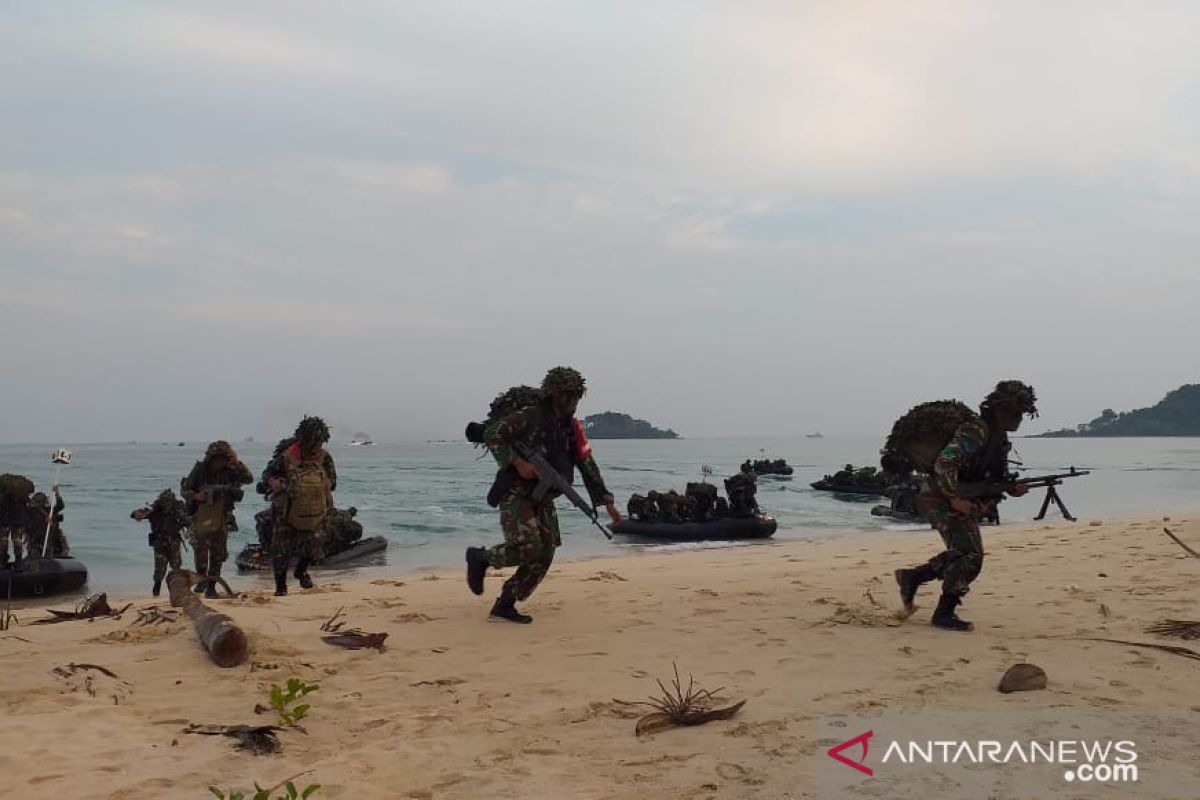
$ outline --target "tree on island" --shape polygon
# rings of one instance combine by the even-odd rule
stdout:
[[[649,422],[618,412],[606,411],[584,417],[583,424],[587,437],[594,439],[676,439],[680,436],[671,429],[662,430],[652,426]]]
[[[1042,437],[1106,437],[1129,436],[1200,436],[1200,384],[1187,384],[1170,392],[1155,406],[1126,412],[1116,412],[1112,409],[1104,409],[1098,417],[1073,429],[1069,428],[1043,433]]]

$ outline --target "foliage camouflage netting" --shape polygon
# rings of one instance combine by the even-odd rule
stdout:
[[[510,388],[500,394],[491,402],[487,416],[488,420],[496,420],[529,406],[541,404],[543,397],[542,390],[526,385],[518,385]]]
[[[913,407],[895,422],[881,452],[881,465],[885,472],[898,476],[903,476],[915,471],[931,474],[937,455],[953,435],[958,426],[970,419],[978,418],[978,414],[958,400],[940,400],[923,403]]]

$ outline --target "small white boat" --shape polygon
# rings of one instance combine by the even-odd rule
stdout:
[[[355,439],[348,443],[351,446],[361,446],[374,445],[373,441],[368,439],[362,440]]]

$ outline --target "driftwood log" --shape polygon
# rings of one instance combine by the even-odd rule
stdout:
[[[183,610],[192,621],[201,642],[217,666],[232,667],[243,663],[248,655],[248,643],[245,635],[228,616],[210,609],[191,592],[193,575],[186,570],[172,571],[166,578],[171,604]]]

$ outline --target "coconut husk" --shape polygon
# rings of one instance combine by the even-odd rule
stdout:
[[[1044,690],[1048,684],[1048,679],[1044,670],[1036,665],[1025,663],[1019,663],[1011,666],[1002,677],[998,688],[1001,693],[1010,693],[1018,691]]]

